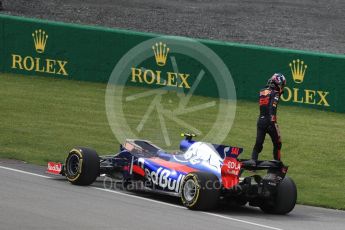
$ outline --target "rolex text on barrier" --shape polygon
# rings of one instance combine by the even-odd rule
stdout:
[[[5,73],[15,73],[27,75],[54,77],[75,80],[98,82],[107,82],[115,65],[129,50],[141,43],[155,37],[159,37],[158,35],[97,27],[70,24],[17,17],[4,15],[0,15],[0,70]],[[267,80],[273,73],[279,72],[285,75],[287,79],[287,86],[281,98],[281,103],[340,112],[345,112],[345,102],[342,95],[345,88],[345,81],[343,81],[345,70],[345,56],[309,52],[231,43],[202,40],[197,40],[217,54],[230,70],[236,89],[237,99],[257,101],[258,97],[257,93],[260,88],[264,87]],[[191,90],[193,84],[197,77],[199,68],[192,58],[184,57],[179,59],[179,64],[184,68],[177,68],[169,63],[174,63],[173,56],[178,55],[168,43],[163,41],[147,45],[152,57],[149,62],[139,64],[128,69],[127,82],[135,86],[173,89],[185,91]],[[207,73],[205,73],[197,88],[193,90],[195,94],[212,97],[218,97]],[[175,38],[182,40],[181,36]]]

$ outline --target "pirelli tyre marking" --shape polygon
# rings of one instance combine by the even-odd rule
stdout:
[[[181,197],[183,204],[189,207],[193,207],[197,202],[199,197],[200,191],[201,186],[200,185],[197,176],[193,174],[190,174],[185,177],[183,182],[182,184],[182,188]]]
[[[65,163],[67,172],[66,176],[68,180],[72,182],[77,180],[80,176],[82,171],[83,160],[82,155],[79,149],[73,149],[70,151],[70,155],[66,158],[66,162]],[[68,170],[69,170],[69,165],[67,164],[72,155],[77,155],[79,161],[78,162],[78,171],[76,175],[72,175],[72,178],[71,176]]]

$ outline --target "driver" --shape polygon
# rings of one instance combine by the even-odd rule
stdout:
[[[270,135],[273,145],[273,156],[274,160],[281,161],[281,148],[282,146],[280,133],[279,128],[277,122],[277,108],[280,96],[283,92],[286,82],[285,76],[279,73],[275,73],[268,81],[266,87],[260,91],[259,97],[260,113],[257,123],[257,131],[256,142],[253,149],[251,163],[255,165],[258,158],[259,153],[262,151],[266,133]]]

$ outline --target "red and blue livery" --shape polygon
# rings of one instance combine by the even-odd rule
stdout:
[[[184,205],[190,209],[199,210],[208,210],[227,203],[239,205],[248,205],[260,207],[265,213],[286,214],[293,210],[297,197],[297,190],[293,180],[286,175],[288,167],[279,161],[258,161],[254,166],[251,161],[238,159],[244,148],[209,143],[192,140],[195,135],[183,134],[184,138],[180,143],[180,151],[172,153],[163,150],[149,141],[128,139],[121,147],[118,153],[99,157],[95,150],[83,147],[76,147],[69,152],[64,164],[60,163],[49,162],[47,172],[64,175],[72,184],[81,185],[90,185],[101,175],[113,178],[122,183],[127,189],[147,191],[179,197]],[[264,176],[256,172],[265,172]]]

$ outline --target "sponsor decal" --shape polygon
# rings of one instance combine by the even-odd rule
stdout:
[[[210,167],[209,168],[214,168],[217,172],[220,172],[222,163],[222,159],[219,155],[218,153],[211,144],[200,142],[196,142],[182,155],[183,159],[179,158],[176,156],[174,156],[174,159],[178,161],[187,162],[191,164],[192,165],[196,165],[203,164]]]
[[[289,87],[285,87],[283,96],[281,94],[281,99],[286,102],[290,101],[294,103],[322,106],[325,107],[329,107],[331,106],[328,101],[328,98],[331,92],[321,90],[309,89],[301,89],[295,86],[291,88]],[[288,63],[291,71],[291,75],[293,80],[297,85],[301,84],[305,81],[305,77],[307,72],[307,66],[303,60],[298,59]]]
[[[143,71],[141,69],[132,67],[131,72],[131,82],[137,83],[137,82],[146,84],[151,85],[153,84],[161,86],[166,86],[183,88],[190,89],[190,85],[189,84],[188,79],[190,76],[189,74],[185,74],[170,72],[166,72],[166,75],[163,79],[161,76],[162,72],[160,71],[155,70],[147,69]]]
[[[190,74],[181,73],[173,72],[167,72],[156,70],[132,67],[131,70],[131,82],[144,84],[151,85],[166,86],[182,88],[186,89],[190,89],[190,82],[188,82]],[[160,68],[166,65],[168,54],[170,50],[165,43],[159,42],[152,46],[156,63]]]
[[[236,147],[232,147],[231,150],[231,154],[238,156],[240,152],[240,148]]]
[[[49,162],[48,163],[47,172],[49,173],[56,174],[60,174],[60,173],[62,170],[62,165],[61,163]]]
[[[221,169],[222,181],[224,187],[226,188],[230,188],[238,184],[239,182],[239,175],[241,167],[241,163],[237,161],[237,159],[229,157],[226,157],[224,161],[224,163]]]
[[[228,168],[228,170],[233,170],[237,171],[240,170],[241,166],[239,163],[239,162],[232,161],[228,161],[227,163],[226,161],[226,164]]]
[[[298,84],[303,82],[305,74],[307,67],[307,65],[305,65],[303,60],[300,61],[298,58],[297,60],[293,60],[291,64],[290,62],[289,64],[291,71],[294,82]]]
[[[225,157],[224,163],[222,167],[222,174],[226,174],[237,175],[235,176],[239,175],[239,174],[241,167],[241,163],[237,161],[237,159],[232,158],[228,157],[226,159]]]
[[[11,53],[11,68],[14,69],[22,70],[30,72],[45,73],[55,75],[68,76],[68,71],[67,67],[68,61],[51,58],[46,58],[47,55],[41,56],[45,53],[48,39],[49,37],[47,33],[41,29],[33,31],[32,35],[34,47],[37,55],[27,55]]]
[[[234,147],[229,146],[224,148],[224,153],[223,151],[224,157],[223,156],[224,160],[227,156],[228,157],[236,158],[242,153],[243,149],[244,148]]]
[[[147,179],[155,185],[157,185],[164,189],[166,189],[166,188],[171,191],[179,192],[181,182],[185,176],[181,174],[175,179],[171,177],[170,176],[174,173],[169,170],[162,167],[159,167],[157,171],[151,171],[147,168],[145,168],[145,174]]]
[[[157,43],[153,46],[152,47],[154,54],[156,62],[158,66],[165,66],[168,54],[170,50],[171,49],[167,47],[165,43],[160,42],[158,43]]]

